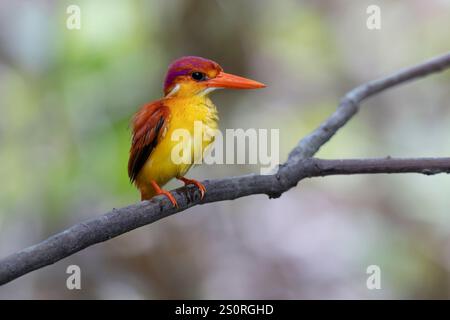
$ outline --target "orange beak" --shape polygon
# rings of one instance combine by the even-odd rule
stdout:
[[[267,87],[262,83],[241,77],[223,72],[221,72],[214,78],[206,81],[207,87],[218,88],[246,89],[255,89]]]

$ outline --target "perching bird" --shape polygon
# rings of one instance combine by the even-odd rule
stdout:
[[[213,129],[217,129],[218,113],[216,107],[208,97],[209,93],[216,89],[222,88],[249,89],[264,88],[264,84],[248,79],[225,73],[218,63],[200,57],[189,56],[176,59],[169,67],[164,83],[164,98],[144,105],[135,115],[132,121],[132,141],[128,166],[128,175],[140,191],[142,200],[147,200],[156,195],[165,194],[174,206],[178,206],[174,197],[161,187],[174,177],[182,181],[185,185],[192,184],[196,185],[200,190],[202,199],[206,191],[204,185],[195,180],[183,177],[194,163],[184,163],[178,164],[172,160],[171,156],[173,147],[178,143],[171,138],[173,131],[180,128],[186,129],[193,135],[195,121],[200,121],[206,126]],[[203,154],[203,150],[213,141],[203,141],[200,145],[192,143],[191,154]],[[200,153],[195,153],[194,147],[201,148]]]

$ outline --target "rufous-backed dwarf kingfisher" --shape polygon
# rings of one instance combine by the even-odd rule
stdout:
[[[188,130],[193,135],[195,121],[200,121],[206,126],[213,129],[217,129],[218,114],[217,109],[208,96],[213,90],[221,88],[246,89],[253,89],[266,87],[262,83],[223,72],[222,68],[216,62],[199,57],[187,56],[176,60],[170,65],[164,81],[164,98],[144,105],[135,115],[132,121],[132,141],[128,166],[128,175],[140,191],[142,200],[146,200],[161,194],[166,195],[174,206],[179,206],[171,193],[160,188],[173,178],[183,181],[185,185],[194,184],[200,189],[202,199],[206,191],[204,185],[195,180],[184,177],[193,164],[177,164],[171,159],[172,149],[177,142],[173,141],[171,137],[174,130],[181,128]],[[192,155],[197,154],[203,155],[203,150],[213,141],[203,141],[197,148],[202,148],[199,153],[195,153],[194,146],[199,144],[192,143]]]

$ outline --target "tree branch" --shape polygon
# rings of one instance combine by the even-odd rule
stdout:
[[[322,176],[337,175],[370,174],[375,174],[410,173],[418,173],[428,175],[432,175],[442,173],[450,173],[450,157],[444,158],[394,158],[388,157],[386,158],[364,159],[336,160],[328,160],[313,158],[308,158],[312,160],[311,165],[315,167],[315,171],[309,167],[307,171],[311,172],[312,177]]]
[[[355,115],[359,108],[359,104],[364,100],[376,94],[393,87],[449,68],[450,64],[450,52],[424,62],[418,65],[398,71],[386,77],[375,80],[361,85],[348,92],[341,101],[336,111],[317,128],[311,133],[302,139],[296,147],[291,151],[288,161],[294,161],[300,158],[312,157],[319,149],[323,145],[343,126]]]
[[[229,200],[255,194],[266,194],[273,199],[295,186],[304,178],[333,175],[340,175],[378,173],[420,173],[425,174],[450,173],[450,158],[395,159],[391,158],[374,159],[330,160],[311,158],[330,138],[356,114],[362,101],[367,98],[392,87],[446,69],[450,67],[450,52],[413,67],[399,71],[389,76],[359,86],[347,93],[334,113],[311,133],[302,139],[289,155],[288,160],[280,166],[276,174],[270,175],[258,175],[254,174],[204,181],[207,191],[204,199],[200,201],[199,191],[193,186],[184,187],[171,191],[180,206],[176,210],[167,199],[161,196],[119,209],[115,209],[103,215],[75,225],[33,246],[12,254],[0,261],[0,286],[32,271],[54,263],[85,248],[110,239],[132,230],[199,204]]]

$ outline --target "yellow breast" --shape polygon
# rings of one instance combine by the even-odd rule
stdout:
[[[218,126],[218,116],[217,109],[209,98],[205,96],[196,96],[187,98],[168,98],[164,100],[164,104],[170,109],[170,115],[167,127],[161,139],[153,150],[138,176],[136,181],[140,189],[152,189],[149,184],[149,180],[154,180],[161,186],[165,184],[174,177],[184,176],[194,163],[196,155],[203,156],[205,150],[213,141],[210,139],[202,139],[199,143],[194,140],[195,126],[197,120],[197,130],[199,123],[206,127],[215,130]],[[181,159],[173,159],[174,155],[174,148],[180,149],[180,144],[189,144],[188,152],[190,155],[182,154],[185,161],[187,156],[190,156],[191,161],[187,163],[179,163]]]

